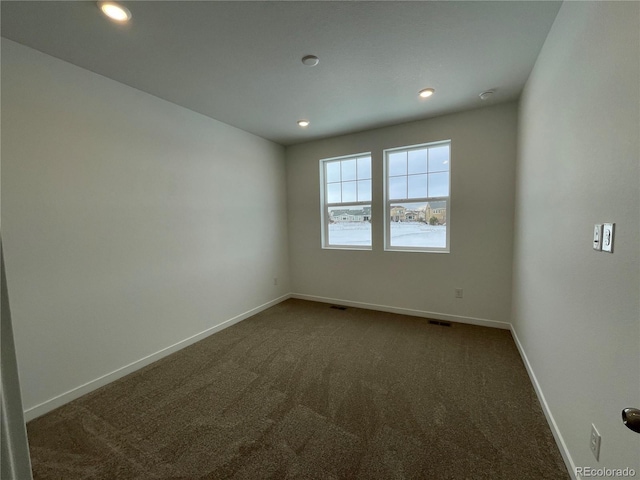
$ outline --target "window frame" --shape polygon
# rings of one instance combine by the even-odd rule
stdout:
[[[451,139],[414,145],[395,147],[383,150],[384,200],[384,251],[405,252],[436,253],[450,253],[451,221],[452,146]],[[389,190],[389,159],[391,153],[408,151],[421,150],[425,148],[431,148],[445,145],[449,145],[448,196],[395,199],[390,199]],[[446,214],[446,247],[391,246],[391,204],[425,203],[439,202],[441,201],[445,202]]]
[[[321,239],[321,249],[354,250],[372,251],[373,247],[373,227],[371,230],[370,245],[353,245],[329,244],[329,208],[336,207],[368,206],[371,210],[373,207],[373,164],[372,152],[363,152],[360,153],[328,158],[319,160],[320,180]],[[368,201],[362,201],[331,203],[327,203],[327,180],[326,165],[335,161],[356,160],[356,182],[358,181],[357,176],[357,158],[369,157],[370,161],[371,179],[371,199]],[[370,216],[369,223],[373,222]]]

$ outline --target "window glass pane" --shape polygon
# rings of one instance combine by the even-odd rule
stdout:
[[[342,181],[348,181],[356,179],[356,159],[346,160],[341,162],[342,174]]]
[[[449,145],[444,145],[444,146],[429,148],[429,172],[440,172],[449,170]]]
[[[420,175],[412,175],[408,176],[408,194],[407,198],[422,198],[427,197],[427,174],[422,174]]]
[[[326,203],[341,203],[341,184],[339,183],[327,184],[327,196]]]
[[[336,182],[340,182],[340,160],[335,162],[330,162],[326,163],[326,179],[327,183]]]
[[[357,201],[371,201],[371,180],[361,180],[357,182]]]
[[[420,150],[415,150],[408,152],[408,174],[427,173],[427,151],[425,148]]]
[[[392,203],[390,207],[390,246],[397,247],[442,248],[446,248],[446,201],[439,202],[401,203]]]
[[[342,182],[342,202],[356,202],[356,181],[352,182]]]
[[[448,171],[443,173],[437,173],[429,174],[428,189],[429,197],[434,197],[449,196],[449,175]]]
[[[357,178],[361,180],[362,179],[371,179],[371,157],[363,157],[357,159]]]
[[[329,219],[328,232],[328,241],[329,245],[360,246],[371,246],[371,205],[364,206],[342,207],[330,207],[328,210]]]
[[[400,152],[390,153],[388,157],[388,176],[406,175],[407,171],[407,151]]]
[[[407,198],[407,178],[405,175],[400,177],[393,177],[389,178],[389,199],[402,199]]]

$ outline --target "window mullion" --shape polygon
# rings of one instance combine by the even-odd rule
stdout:
[[[355,159],[356,171],[355,179],[356,193],[356,199],[357,201],[359,197],[358,192],[359,187],[358,182],[358,158]]]
[[[429,166],[429,158],[431,150],[431,149],[428,148],[427,151],[427,193],[427,197],[429,197],[429,174],[430,173]]]
[[[373,202],[365,201],[359,201],[357,202],[346,202],[326,204],[326,207],[343,207],[360,206],[369,205]]]
[[[342,202],[342,188],[343,184],[342,179],[342,161],[339,161],[338,164],[339,164],[340,180],[340,199]]]

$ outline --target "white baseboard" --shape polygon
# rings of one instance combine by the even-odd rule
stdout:
[[[547,421],[570,475],[573,480],[581,480],[581,477],[575,473],[576,471],[575,465],[557,425],[535,374],[522,345],[519,340],[514,326],[511,324],[511,332],[516,345],[525,366],[538,398]]]
[[[282,296],[234,317],[163,349],[77,387],[28,409],[24,413],[26,422],[32,420],[88,393],[127,375],[190,345],[256,314],[290,298],[290,293]]]
[[[380,311],[420,317],[475,325],[510,330],[512,325],[506,322],[463,316],[433,312],[417,310],[405,308],[351,301],[342,299],[336,299],[296,293],[292,293],[291,298],[327,303]]]

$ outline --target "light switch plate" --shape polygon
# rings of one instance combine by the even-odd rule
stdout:
[[[602,251],[610,253],[613,253],[614,231],[615,223],[603,223],[602,246]]]
[[[601,224],[596,224],[595,226],[594,224],[593,241],[593,249],[597,251],[603,250],[602,249],[602,241],[603,225]]]

